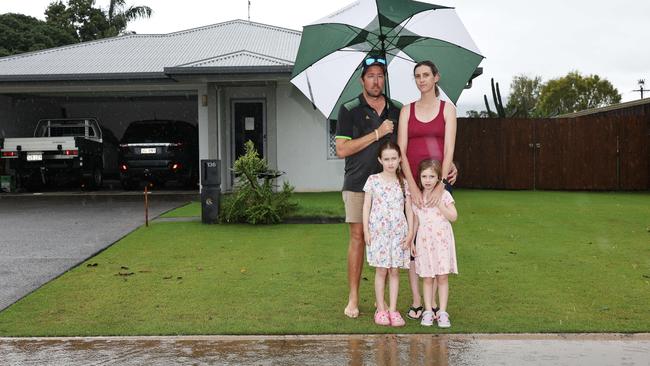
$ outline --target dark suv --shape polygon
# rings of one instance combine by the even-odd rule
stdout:
[[[141,181],[163,184],[169,180],[175,180],[189,188],[196,188],[198,181],[198,130],[195,126],[186,122],[166,120],[146,120],[133,122],[127,128],[120,143],[120,154],[119,158],[120,178],[122,184],[125,189],[134,189],[140,186]]]

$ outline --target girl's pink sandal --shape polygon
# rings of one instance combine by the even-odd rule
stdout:
[[[385,311],[378,311],[378,309],[375,313],[374,317],[374,321],[377,325],[386,326],[391,325],[391,323],[389,317],[389,312]]]
[[[390,323],[391,326],[396,327],[400,327],[405,325],[405,322],[398,311],[394,311],[396,312],[388,312]]]

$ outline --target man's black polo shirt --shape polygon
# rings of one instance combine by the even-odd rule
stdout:
[[[339,112],[337,124],[336,139],[356,139],[371,133],[380,126],[384,120],[389,119],[395,124],[393,133],[387,135],[355,154],[345,158],[345,170],[343,191],[363,192],[363,188],[368,177],[381,171],[381,166],[377,159],[378,150],[381,144],[389,139],[393,142],[397,142],[397,125],[401,108],[400,104],[384,96],[386,100],[386,105],[380,116],[370,107],[362,94],[342,105]]]

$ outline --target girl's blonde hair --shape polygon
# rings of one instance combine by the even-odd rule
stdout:
[[[442,170],[440,161],[436,160],[429,159],[425,159],[420,162],[418,166],[418,174],[416,182],[420,190],[423,190],[423,186],[421,182],[421,174],[424,170],[428,169],[432,169],[437,175],[440,180],[441,178]]]
[[[383,151],[388,150],[393,150],[397,152],[399,157],[401,158],[401,150],[399,146],[395,143],[389,140],[381,144],[378,151],[378,158],[381,159]],[[396,173],[403,195],[405,195],[404,177],[403,172],[400,165],[398,165]]]

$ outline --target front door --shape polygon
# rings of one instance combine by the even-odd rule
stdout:
[[[265,158],[266,123],[265,118],[265,104],[263,100],[236,100],[232,102],[232,108],[234,119],[233,123],[234,131],[234,147],[233,162],[245,153],[245,144],[248,140],[252,141],[260,157]]]

